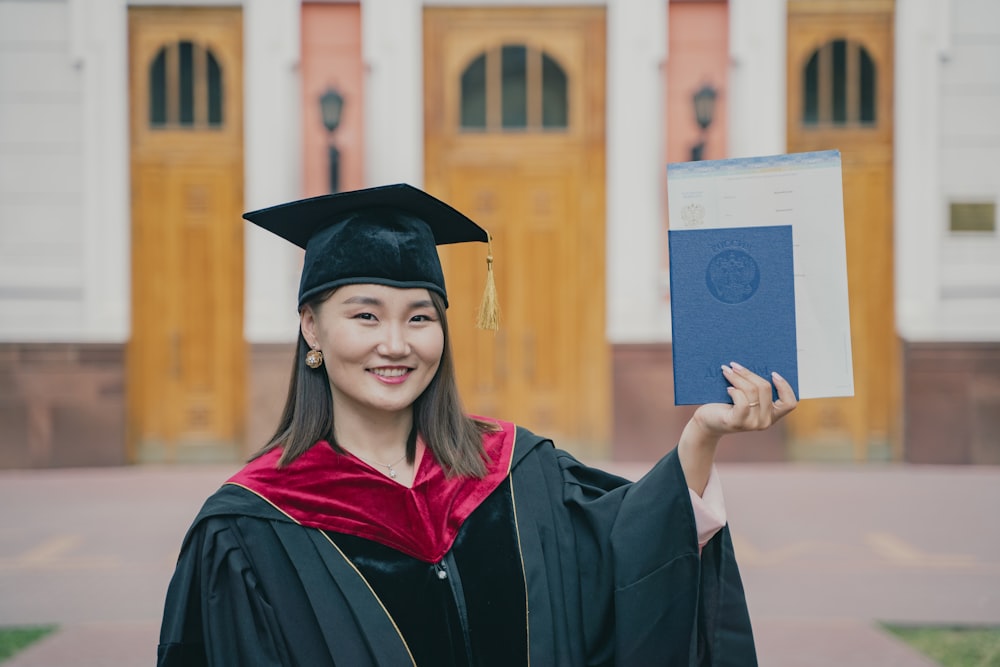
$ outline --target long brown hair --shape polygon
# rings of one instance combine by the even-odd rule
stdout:
[[[495,424],[472,419],[463,410],[457,386],[444,300],[435,292],[428,290],[442,327],[444,342],[439,368],[429,384],[413,404],[413,420],[414,434],[419,434],[449,476],[484,477],[487,471],[482,439],[483,432],[498,430]],[[317,442],[326,441],[339,451],[334,435],[333,400],[326,369],[312,369],[305,365],[305,356],[310,349],[300,331],[286,401],[277,429],[266,445],[252,456],[252,460],[276,448],[282,448],[282,454],[278,462],[279,467],[287,466]],[[305,306],[316,309],[334,293],[332,289],[311,301]],[[407,460],[412,464],[415,456],[415,439],[411,437],[407,444]]]

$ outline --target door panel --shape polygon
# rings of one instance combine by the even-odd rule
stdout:
[[[241,16],[239,9],[132,8],[129,12],[130,42],[132,222],[132,334],[128,351],[129,448],[132,460],[183,460],[234,459],[241,451],[246,354],[242,332],[243,276],[242,197]]]
[[[482,247],[444,247],[441,251],[449,289],[451,333],[462,394],[470,412],[517,421],[595,456],[609,453],[609,359],[604,330],[604,11],[600,9],[425,9],[426,189],[471,216],[494,236],[495,277],[502,311],[500,331],[494,334],[473,329],[474,312],[482,295],[486,250]],[[471,131],[460,128],[462,72],[480,54],[519,44],[542,52],[566,74],[567,122],[565,128],[541,129],[538,108],[530,106],[540,93],[528,85],[528,128]],[[499,60],[487,60],[487,70],[497,67],[493,74],[499,81]],[[497,106],[487,111],[487,118],[498,119]],[[528,81],[539,74],[528,65]]]
[[[894,325],[892,172],[893,2],[882,0],[861,3],[836,3],[817,0],[789,1],[788,82],[788,148],[790,152],[837,149],[842,152],[845,222],[855,387],[854,398],[805,400],[788,420],[795,455],[807,458],[852,458],[856,460],[900,458],[899,347]],[[819,83],[814,85],[819,122],[804,122],[807,66],[815,54]],[[860,110],[867,94],[861,92],[869,78],[862,74],[865,55],[873,65],[874,121],[867,120]],[[833,117],[838,106],[848,109],[839,122]],[[839,51],[822,48],[840,40]],[[842,63],[838,76],[836,60]]]

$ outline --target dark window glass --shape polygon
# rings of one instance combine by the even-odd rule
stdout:
[[[819,119],[819,51],[817,50],[812,56],[806,66],[804,80],[804,99],[803,122],[807,125],[814,125],[818,123]]]
[[[566,128],[568,124],[568,109],[567,78],[562,68],[551,58],[547,54],[542,54],[542,124],[544,128]]]
[[[163,47],[150,65],[149,76],[149,123],[151,128],[193,128],[220,127],[224,122],[224,76],[221,65],[212,52],[189,41],[182,41]],[[174,88],[167,89],[172,84]]]
[[[476,58],[463,72],[461,80],[461,127],[468,129],[486,129],[486,55],[484,54]]]
[[[860,108],[859,119],[862,124],[873,124],[876,120],[876,69],[874,63],[866,49],[860,46]]]
[[[877,75],[876,66],[869,53],[861,44],[844,40],[834,40],[817,49],[810,57],[803,71],[802,123],[805,127],[822,123],[837,126],[869,126],[875,124],[877,103],[876,95]],[[857,55],[857,65],[849,69],[848,62],[852,61]]]
[[[464,130],[483,130],[491,132],[564,129],[568,127],[568,76],[556,60],[539,50],[516,44],[508,44],[480,53],[461,73],[460,111],[460,127]]]
[[[833,92],[832,99],[833,109],[832,117],[834,124],[845,124],[847,120],[847,43],[843,40],[836,40],[832,43],[833,77]]]
[[[526,46],[503,46],[501,52],[501,116],[503,128],[525,128],[527,124],[527,88],[526,65]]]
[[[193,43],[183,40],[179,45],[179,106],[180,110],[179,119],[181,125],[192,125],[194,121],[194,88]]]
[[[215,57],[211,52],[207,52],[208,114],[208,122],[210,126],[220,126],[223,122],[223,102],[222,79],[221,69]]]
[[[150,97],[149,122],[151,126],[161,126],[167,123],[166,80],[166,47],[159,51],[150,68],[149,79],[149,93]]]

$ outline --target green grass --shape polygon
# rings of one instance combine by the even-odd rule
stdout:
[[[1000,627],[941,627],[899,626],[887,625],[886,628],[917,650],[938,662],[944,667],[1000,667]]]
[[[31,644],[52,632],[56,626],[34,626],[32,627],[0,627],[0,662],[4,661]]]

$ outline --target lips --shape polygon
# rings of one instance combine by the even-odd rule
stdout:
[[[407,367],[384,367],[382,368],[374,368],[368,369],[371,373],[382,379],[391,380],[401,379],[413,370]]]

